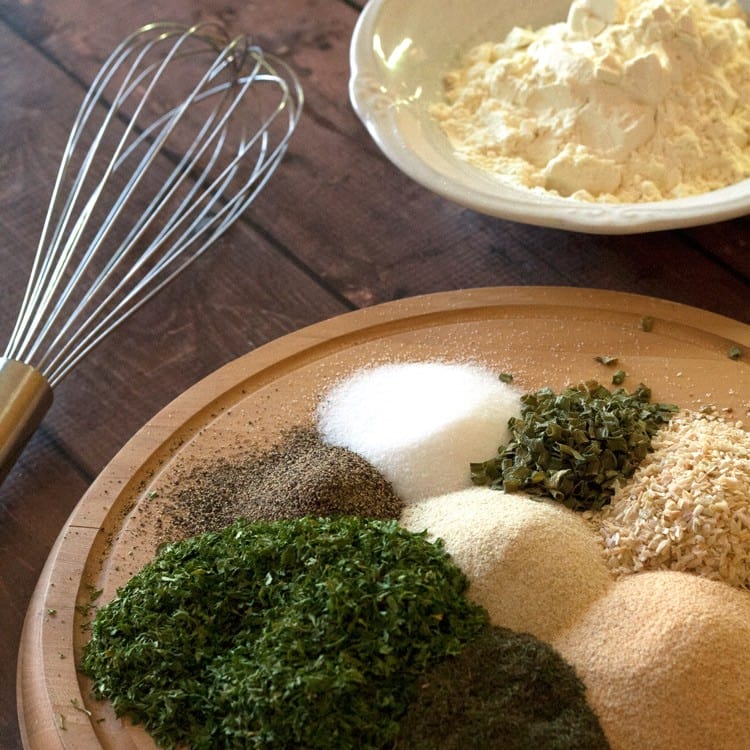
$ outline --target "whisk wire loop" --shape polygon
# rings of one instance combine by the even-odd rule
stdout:
[[[81,106],[63,154],[19,316],[4,356],[35,366],[53,388],[107,335],[193,262],[243,213],[269,180],[285,153],[300,116],[304,95],[296,76],[283,61],[250,44],[244,36],[232,39],[214,23],[185,28],[175,24],[149,24],[123,41],[102,66]],[[197,68],[197,59],[208,54],[211,58],[209,66]],[[248,111],[255,121],[255,130],[247,128]]]

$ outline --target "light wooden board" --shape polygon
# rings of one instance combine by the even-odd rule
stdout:
[[[40,579],[27,614],[18,662],[18,706],[24,744],[28,750],[155,747],[143,730],[115,718],[107,703],[90,699],[87,681],[75,669],[87,636],[85,607],[93,590],[104,590],[97,603],[105,602],[152,557],[163,536],[161,503],[179,474],[204,460],[272,442],[284,428],[312,420],[320,394],[338,379],[363,366],[383,362],[434,359],[453,361],[477,360],[514,375],[514,384],[526,391],[548,386],[558,389],[583,379],[597,379],[608,385],[613,371],[594,360],[599,355],[616,356],[627,375],[624,385],[631,391],[640,381],[652,387],[654,399],[696,408],[711,404],[750,423],[750,326],[705,311],[647,297],[593,290],[544,287],[501,287],[435,294],[382,305],[341,316],[288,335],[233,361],[187,391],[147,423],[124,447],[88,490],[63,528]],[[731,359],[727,352],[736,344],[744,350],[741,359]],[[645,315],[655,318],[649,333],[638,325]]]

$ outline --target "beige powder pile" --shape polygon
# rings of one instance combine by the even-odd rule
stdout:
[[[685,573],[663,571],[643,573],[618,580],[578,621],[573,628],[551,644],[572,664],[586,685],[588,701],[596,713],[613,750],[750,750],[747,712],[750,693],[750,595],[725,584]]]
[[[694,412],[683,412],[672,419],[669,425],[662,428],[652,442],[655,451],[647,456],[630,480],[617,490],[610,504],[596,521],[600,525],[607,563],[614,574],[619,575],[648,570],[667,569],[691,572],[740,587],[750,587],[750,433],[719,418]]]
[[[399,521],[410,531],[427,531],[430,538],[443,538],[447,550],[470,579],[469,598],[488,609],[492,624],[531,634],[542,640],[548,640],[570,625],[594,600],[602,595],[612,583],[594,532],[576,513],[553,501],[533,499],[525,495],[513,495],[486,488],[473,488],[420,501],[405,508]]]
[[[750,31],[744,11],[738,2],[716,3],[703,0],[574,0],[567,20],[533,31],[520,27],[512,30],[503,41],[483,43],[471,51],[463,65],[446,76],[446,97],[432,110],[458,154],[470,162],[516,184],[581,199],[612,202],[655,201],[698,194],[738,182],[750,175],[748,132],[750,125]]]

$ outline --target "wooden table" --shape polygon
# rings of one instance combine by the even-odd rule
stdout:
[[[157,0],[102,0],[94,5],[67,0],[0,1],[0,101],[0,206],[2,289],[0,296],[0,341],[5,341],[15,319],[61,152],[82,95],[106,54],[129,30],[154,19],[189,21],[219,17],[234,31],[250,31],[264,48],[284,55],[301,76],[307,107],[285,162],[239,224],[161,296],[136,314],[57,389],[54,405],[0,491],[0,748],[20,747],[15,695],[16,654],[26,608],[52,543],[82,493],[123,444],[149,418],[189,386],[225,363],[279,336],[343,312],[417,294],[479,286],[532,285],[584,286],[643,293],[697,306],[750,323],[750,257],[747,218],[691,230],[627,236],[597,236],[537,228],[484,217],[432,195],[398,172],[379,152],[352,111],[347,94],[349,39],[362,3],[354,0],[277,0],[273,3]]]

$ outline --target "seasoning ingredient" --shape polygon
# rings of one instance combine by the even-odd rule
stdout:
[[[486,750],[490,748],[513,750],[605,750],[609,747],[596,716],[586,702],[584,685],[572,669],[552,647],[528,634],[492,627],[467,646],[461,653],[438,664],[419,680],[419,691],[401,724],[394,750]]]
[[[669,569],[695,573],[711,579],[722,580],[733,586],[750,588],[750,433],[716,416],[686,411],[677,415],[654,436],[653,452],[646,457],[629,481],[617,488],[611,503],[595,521],[600,528],[607,562],[614,574],[621,575],[648,570]]]
[[[95,697],[109,699],[116,712],[144,725],[158,743],[170,749],[184,743],[193,748],[286,748],[340,750],[383,747],[394,735],[416,678],[441,658],[455,654],[487,627],[486,613],[465,600],[466,579],[440,546],[399,527],[395,522],[342,516],[251,523],[241,520],[223,530],[169,545],[97,612],[81,666],[92,679]]]
[[[240,518],[252,520],[276,520],[302,517],[306,515],[327,516],[339,514],[381,518],[398,518],[403,503],[390,484],[375,468],[359,455],[343,447],[324,444],[314,429],[299,426],[285,434],[277,444],[266,450],[233,458],[221,458],[207,464],[198,466],[180,479],[172,498],[172,506],[169,511],[173,527],[184,537],[207,531],[219,530]]]
[[[588,381],[555,394],[549,387],[521,396],[521,416],[510,420],[511,441],[498,449],[499,457],[470,465],[473,483],[513,492],[520,490],[533,495],[547,495],[573,509],[598,508],[610,500],[617,482],[629,477],[651,449],[651,440],[661,425],[669,421],[677,407],[669,404],[651,403],[651,391],[641,383],[632,394],[621,388],[612,391],[595,381]]]
[[[573,666],[586,685],[588,702],[598,717],[612,750],[671,750],[682,748],[693,750],[750,750],[746,702],[750,693],[750,594],[716,581],[680,572],[658,571],[621,578],[589,608],[571,629],[551,644]]]
[[[470,51],[461,67],[446,76],[446,100],[432,109],[458,154],[476,165],[520,185],[588,201],[619,202],[657,201],[702,193],[730,185],[750,176],[750,94],[746,84],[750,77],[750,33],[745,12],[737,1],[721,3],[695,0],[573,0],[566,21],[536,29],[514,28],[501,43],[487,42]]]
[[[363,456],[391,482],[396,492],[406,503],[471,486],[469,463],[473,459],[492,456],[498,444],[508,439],[507,423],[510,417],[520,413],[519,392],[499,378],[496,372],[475,364],[422,361],[390,364],[359,370],[336,385],[323,397],[318,410],[318,429],[325,442],[345,447]]]
[[[427,531],[430,538],[441,538],[454,562],[465,572],[470,583],[467,597],[488,610],[492,624],[530,633],[543,640],[549,640],[574,622],[613,582],[602,556],[597,534],[580,515],[549,499],[536,500],[522,494],[511,495],[487,488],[478,487],[428,499],[406,506],[399,522],[413,532]]]

